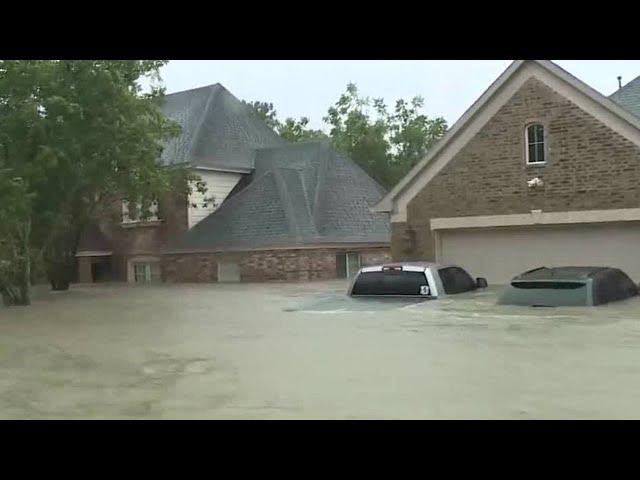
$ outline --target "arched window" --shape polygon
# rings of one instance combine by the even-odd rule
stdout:
[[[538,164],[545,163],[546,160],[545,155],[545,143],[544,126],[539,123],[534,123],[527,126],[526,131],[526,164]]]

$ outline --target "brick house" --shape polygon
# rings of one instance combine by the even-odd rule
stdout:
[[[141,222],[138,218],[139,206],[128,205],[117,199],[105,206],[95,224],[82,234],[77,251],[79,282],[117,280],[131,282],[167,281],[184,282],[289,280],[348,277],[361,265],[389,259],[390,230],[387,215],[369,210],[384,197],[384,190],[356,165],[326,144],[318,142],[290,144],[276,134],[244,104],[219,84],[166,95],[162,109],[166,116],[180,122],[182,133],[167,143],[162,155],[163,164],[185,164],[203,179],[207,187],[207,193],[193,192],[189,198],[169,193],[151,206],[152,217]]]
[[[372,210],[390,214],[392,234],[391,247],[393,259],[421,259],[462,264],[477,276],[486,276],[490,283],[503,283],[524,270],[544,265],[608,265],[622,268],[640,282],[640,81],[640,76],[607,98],[549,61],[516,61],[495,81],[421,161]]]

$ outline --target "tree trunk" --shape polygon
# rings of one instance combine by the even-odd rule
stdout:
[[[73,264],[67,254],[60,254],[59,258],[49,264],[48,269],[48,278],[53,291],[64,291],[69,289],[72,277]]]
[[[14,280],[14,285],[0,285],[0,292],[2,296],[3,303],[8,306],[26,306],[31,304],[30,291],[31,267],[31,258],[29,246],[30,236],[30,222],[24,226],[24,231],[20,232],[20,237],[18,241],[18,247],[17,258],[15,258],[17,269]]]

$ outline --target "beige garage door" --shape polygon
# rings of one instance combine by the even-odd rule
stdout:
[[[443,263],[455,263],[467,268],[474,277],[482,276],[487,278],[490,284],[505,283],[514,276],[524,271],[541,266],[565,266],[569,265],[610,266],[621,268],[636,282],[640,282],[640,224],[628,224],[516,227],[494,229],[467,229],[440,231],[438,260]]]

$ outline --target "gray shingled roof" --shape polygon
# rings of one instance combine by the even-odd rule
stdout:
[[[254,155],[257,148],[277,146],[286,143],[251,111],[249,107],[235,97],[220,84],[207,86],[166,95],[162,105],[162,111],[166,116],[175,120],[181,125],[182,131],[179,136],[170,140],[165,146],[161,160],[166,164],[187,163],[194,166],[204,166],[235,169],[246,172],[253,167]]]
[[[389,223],[386,214],[374,214],[368,209],[383,197],[385,191],[359,167],[324,143],[311,142],[258,150],[255,159],[254,179],[248,186],[224,202],[217,210],[167,246],[167,251],[190,251],[264,248],[282,246],[290,247],[321,244],[388,243],[390,239]]]
[[[636,116],[640,118],[640,76],[639,76],[628,83],[608,97],[617,103],[626,110]]]

